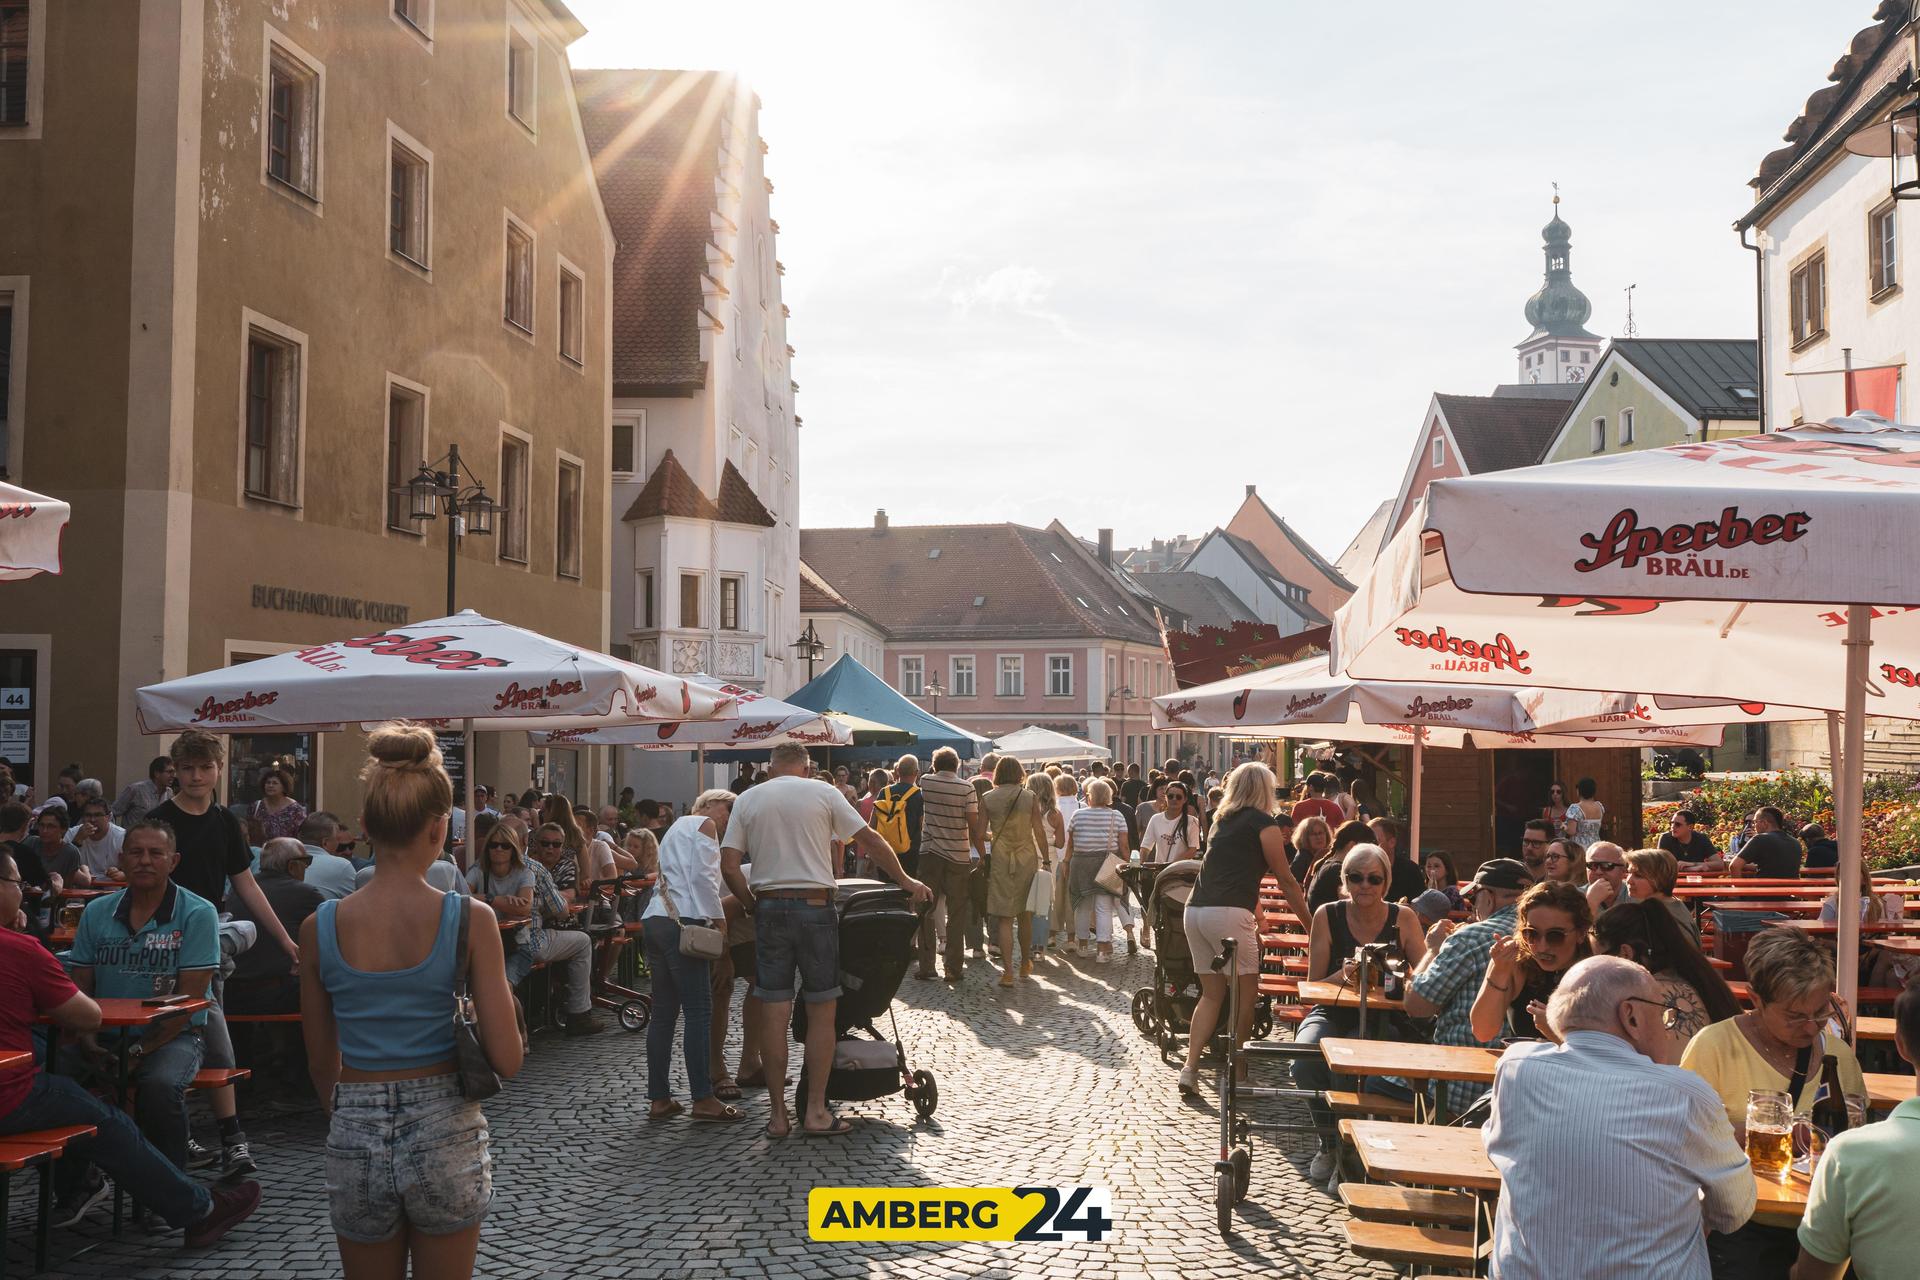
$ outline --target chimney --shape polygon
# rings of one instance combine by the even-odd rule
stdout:
[[[1113,563],[1113,530],[1109,528],[1102,528],[1097,531],[1098,556],[1101,563],[1106,566],[1111,567]]]
[[[1254,497],[1256,492],[1256,486],[1253,484],[1247,484],[1245,487],[1245,495],[1248,499]]]
[[[884,531],[888,529],[888,517],[884,508],[876,509],[873,522],[873,528],[877,531]]]

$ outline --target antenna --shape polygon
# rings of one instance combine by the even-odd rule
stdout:
[[[1637,288],[1637,283],[1626,286],[1626,317],[1621,337],[1632,339],[1637,337],[1638,331],[1633,309],[1633,298],[1634,292]]]
[[[1559,185],[1556,181],[1551,183],[1553,191],[1552,204],[1557,207],[1560,203]]]

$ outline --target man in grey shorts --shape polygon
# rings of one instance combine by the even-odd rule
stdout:
[[[904,873],[891,846],[865,822],[836,786],[810,779],[811,764],[804,748],[792,743],[772,750],[767,781],[748,789],[736,803],[724,837],[723,874],[728,887],[755,924],[756,971],[752,994],[761,1001],[761,1066],[769,1086],[770,1119],[764,1131],[769,1138],[786,1138],[793,1129],[782,1087],[788,1054],[787,1030],[798,972],[800,997],[809,1005],[805,1037],[808,1088],[800,1130],[809,1137],[849,1133],[851,1124],[834,1116],[826,1106],[825,1089],[836,1043],[835,1012],[840,993],[832,840],[849,842],[909,893],[917,906],[931,900],[927,887]],[[741,867],[750,858],[750,875]]]

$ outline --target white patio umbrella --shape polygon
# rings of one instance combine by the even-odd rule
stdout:
[[[1333,665],[1356,676],[1477,684],[1522,677],[1531,684],[1571,689],[1643,689],[1661,706],[1693,713],[1686,700],[1767,698],[1796,707],[1843,712],[1835,768],[1842,902],[1858,894],[1865,715],[1920,716],[1920,431],[1858,414],[1826,424],[1434,482],[1417,517],[1403,527],[1335,619]],[[1841,911],[1838,942],[1841,992],[1855,995],[1859,937],[1857,913]],[[1887,660],[1872,665],[1868,654],[1877,630]]]
[[[1330,673],[1328,658],[1316,656],[1156,697],[1152,701],[1155,730],[1190,729],[1241,736],[1385,743],[1411,746],[1409,849],[1419,851],[1423,751],[1428,745],[1459,749],[1470,740],[1480,748],[1552,749],[1602,746],[1718,745],[1721,731],[1673,725],[1635,725],[1546,733],[1537,723],[1529,704],[1541,692],[1506,685],[1465,690],[1444,684],[1360,679]],[[1563,717],[1601,718],[1634,706],[1634,696],[1599,693],[1556,693],[1551,706]]]
[[[18,580],[46,573],[58,575],[62,572],[61,541],[72,512],[68,503],[0,482],[0,580]]]
[[[1098,744],[1036,725],[1030,725],[994,740],[991,749],[1002,755],[1010,755],[1023,763],[1077,760],[1108,760],[1112,753]]]
[[[407,719],[466,730],[468,758],[468,813],[473,809],[472,735],[475,729],[556,728],[639,721],[708,720],[734,715],[734,697],[719,690],[468,612],[287,652],[146,687],[137,691],[136,720],[144,734],[199,728],[215,732],[247,732],[265,729],[330,730],[344,723]]]
[[[701,721],[673,721],[564,728],[533,732],[528,736],[534,745],[608,745],[629,746],[648,751],[672,751],[771,747],[795,741],[810,746],[851,746],[854,732],[844,719],[790,704],[755,690],[704,674],[690,676],[691,682],[735,699],[738,718]]]

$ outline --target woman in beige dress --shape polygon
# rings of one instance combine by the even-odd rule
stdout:
[[[1039,866],[1039,849],[1046,836],[1036,800],[1024,785],[1024,773],[1019,761],[1007,755],[996,762],[993,777],[994,785],[981,802],[990,827],[993,854],[988,873],[986,914],[997,919],[1002,969],[999,985],[1004,988],[1015,985],[1014,925],[1018,922],[1022,956],[1027,957],[1020,966],[1021,977],[1032,976],[1032,914],[1027,908],[1033,878]]]

